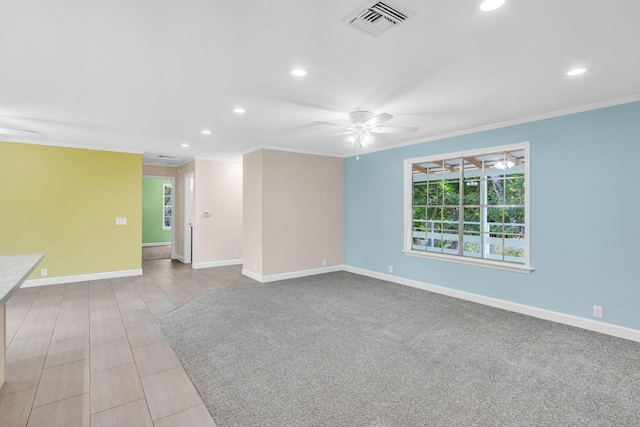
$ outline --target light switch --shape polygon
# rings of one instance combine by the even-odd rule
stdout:
[[[116,218],[115,223],[117,225],[127,225],[127,218]]]
[[[203,214],[204,217],[211,217],[212,211],[204,211]]]

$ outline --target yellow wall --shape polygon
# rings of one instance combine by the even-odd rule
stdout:
[[[137,269],[141,269],[141,200],[142,155],[68,148],[0,142],[0,170],[3,194],[0,198],[0,255],[43,252],[46,256],[30,279],[40,278],[40,268],[48,268],[50,277],[67,276]],[[115,217],[127,217],[128,226],[115,226]]]

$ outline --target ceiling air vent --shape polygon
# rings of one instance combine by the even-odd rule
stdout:
[[[400,7],[388,1],[384,2],[374,1],[347,18],[344,22],[353,27],[363,32],[372,36],[377,37],[394,28],[399,24],[407,20],[415,15]]]
[[[143,153],[143,165],[168,166],[172,166],[174,167],[179,166],[185,163],[190,160],[187,158],[182,158],[176,157],[169,155],[150,153]]]

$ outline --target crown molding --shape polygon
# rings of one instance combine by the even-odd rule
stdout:
[[[358,154],[361,156],[376,152],[385,151],[408,146],[445,139],[512,126],[522,124],[575,114],[619,105],[640,101],[640,94],[629,96],[601,102],[585,105],[527,117],[462,130],[399,143],[388,145],[381,147],[367,150]],[[355,157],[354,154],[340,156],[344,158]]]

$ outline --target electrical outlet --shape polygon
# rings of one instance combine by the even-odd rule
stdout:
[[[389,265],[388,270],[389,273],[393,273],[393,266],[391,265]]]
[[[41,277],[45,277],[48,276],[48,268],[42,268],[41,271]]]
[[[326,266],[327,265],[327,261],[328,260],[324,259],[322,261],[322,266]]]
[[[593,317],[598,318],[603,318],[603,307],[594,305],[593,308]]]

